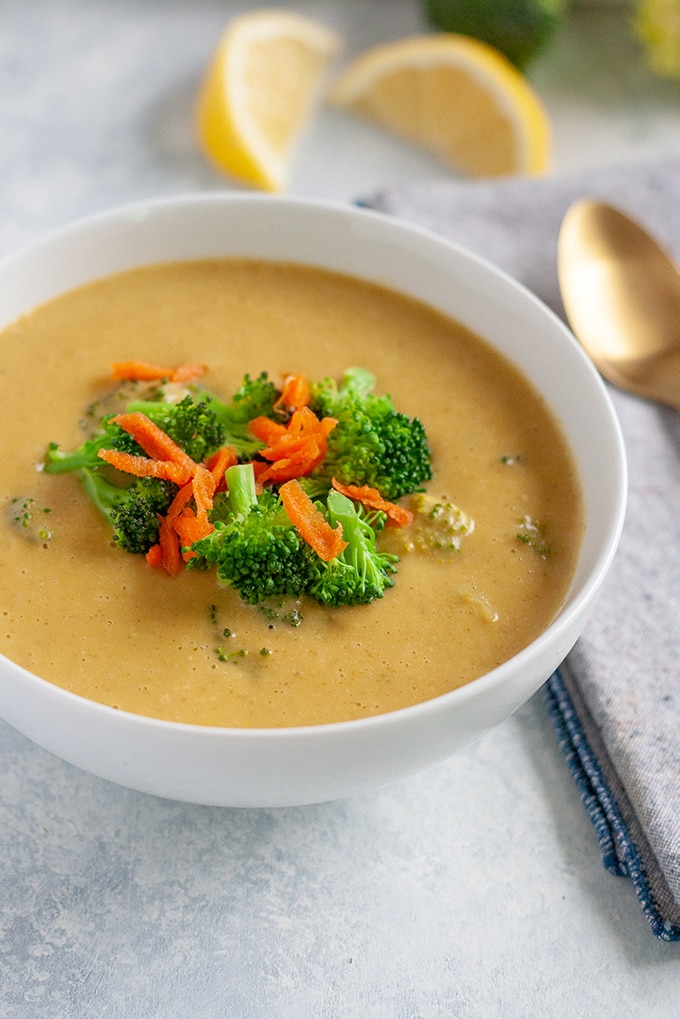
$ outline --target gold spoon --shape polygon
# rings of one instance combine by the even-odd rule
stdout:
[[[639,396],[669,404],[680,411],[680,275],[668,256],[641,227],[615,208],[598,201],[584,199],[571,206],[563,220],[558,243],[558,276],[565,309],[573,331],[604,377],[619,387]]]

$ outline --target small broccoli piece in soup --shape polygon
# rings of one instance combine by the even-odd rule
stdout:
[[[39,542],[45,545],[52,539],[53,534],[49,520],[50,508],[41,506],[34,497],[26,496],[18,496],[10,499],[7,510],[7,515],[11,526],[29,540]]]
[[[543,524],[534,520],[530,515],[525,515],[518,523],[520,528],[515,537],[522,544],[529,547],[535,554],[544,559],[551,555],[552,549],[545,537],[545,528]]]
[[[474,521],[459,507],[445,498],[439,498],[426,493],[416,493],[410,501],[410,507],[414,513],[413,523],[401,532],[402,544],[406,551],[416,551],[447,554],[460,551],[462,539],[474,531]]]

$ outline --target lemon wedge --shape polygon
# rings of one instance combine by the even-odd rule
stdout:
[[[415,37],[378,46],[360,55],[340,76],[329,92],[329,101],[377,123],[429,151],[463,173],[474,177],[545,173],[550,164],[550,126],[546,111],[527,79],[498,50],[478,40],[458,34],[444,33]]]
[[[298,14],[284,10],[258,10],[240,16],[230,22],[221,38],[200,90],[197,106],[197,122],[199,141],[204,152],[221,170],[256,187],[272,191],[284,190],[288,182],[295,147],[321,99],[324,80],[332,61],[340,50],[340,37],[327,27]]]

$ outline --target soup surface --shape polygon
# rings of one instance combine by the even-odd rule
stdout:
[[[525,647],[545,628],[560,607],[572,576],[583,527],[579,485],[565,441],[539,396],[498,354],[459,325],[413,301],[353,279],[303,267],[231,260],[162,265],[126,272],[66,294],[17,321],[1,335],[0,399],[3,407],[3,569],[0,573],[1,649],[6,656],[55,684],[97,701],[139,714],[204,725],[260,727],[318,724],[382,713],[428,699],[473,680]],[[435,476],[427,491],[457,504],[474,520],[474,529],[449,556],[404,552],[394,586],[370,605],[328,610],[314,603],[284,604],[269,613],[243,603],[233,591],[219,587],[212,572],[186,571],[172,578],[113,546],[106,526],[73,475],[47,476],[37,469],[49,441],[68,449],[81,445],[83,409],[110,390],[110,363],[133,358],[172,365],[194,360],[209,366],[205,387],[229,398],[245,375],[267,370],[277,384],[286,372],[304,371],[310,379],[341,378],[345,368],[359,364],[375,373],[378,391],[391,394],[399,411],[422,419],[430,440]],[[11,521],[14,498],[29,496],[51,511],[45,519],[51,538],[31,541]],[[542,527],[541,543],[517,540],[529,521]]]

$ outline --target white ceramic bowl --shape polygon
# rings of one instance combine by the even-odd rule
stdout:
[[[557,318],[521,286],[480,259],[435,236],[379,214],[342,205],[255,195],[213,193],[140,203],[80,221],[0,263],[0,327],[58,293],[119,270],[161,261],[232,255],[307,263],[373,280],[410,295],[461,321],[509,357],[545,396],[564,429],[579,468],[584,493],[587,528],[567,602],[551,626],[525,650],[485,676],[450,693],[412,707],[363,720],[303,728],[249,730],[199,727],[155,720],[115,710],[66,692],[0,656],[0,716],[47,750],[96,775],[141,791],[175,799],[224,806],[296,805],[342,797],[394,780],[445,758],[489,731],[534,693],[565,657],[581,632],[617,547],[624,514],[626,475],[622,438],[603,384],[575,340]]]

